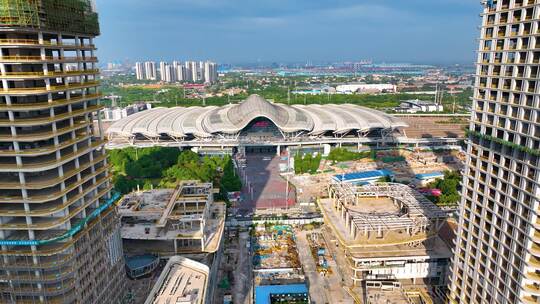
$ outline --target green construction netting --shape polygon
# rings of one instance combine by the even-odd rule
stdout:
[[[99,26],[97,13],[93,11],[90,0],[0,0],[0,26],[12,26],[31,27],[50,30],[95,35],[99,35]]]

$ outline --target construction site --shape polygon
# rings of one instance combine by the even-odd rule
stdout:
[[[365,303],[388,303],[374,300],[388,298],[391,303],[408,303],[405,291],[415,296],[421,294],[430,295],[425,299],[439,299],[444,293],[440,290],[446,286],[447,270],[451,253],[449,245],[452,241],[441,238],[439,232],[446,223],[447,214],[419,193],[406,185],[389,183],[360,186],[345,182],[333,182],[328,187],[328,199],[320,199],[319,206],[329,227],[337,250],[347,262],[344,272],[349,273],[352,281],[351,291]]]
[[[351,173],[378,170],[387,170],[392,172],[393,177],[396,182],[407,184],[415,184],[417,174],[423,174],[435,172],[443,172],[448,171],[457,172],[461,171],[464,165],[465,154],[458,149],[452,149],[436,151],[421,149],[391,149],[371,151],[372,157],[348,161],[332,161],[323,157],[317,174],[311,175],[306,174],[291,176],[290,181],[296,190],[297,199],[300,205],[310,204],[314,197],[327,197],[328,191],[327,192],[328,183],[337,175],[345,175]],[[351,151],[357,152],[358,150],[351,148]],[[365,152],[370,150],[361,150]]]
[[[298,283],[304,281],[304,276],[301,269],[301,265],[293,231],[291,226],[283,225],[266,225],[264,226],[257,226],[255,230],[255,235],[252,242],[253,254],[254,277],[256,285],[269,285]]]
[[[336,162],[326,161],[323,165],[323,170],[333,173],[344,173],[373,170],[389,170],[393,172],[396,180],[405,183],[412,183],[416,174],[427,173],[437,171],[441,172],[448,171],[459,171],[463,168],[463,164],[465,159],[465,154],[457,148],[437,151],[418,149],[400,149],[378,150],[375,152],[374,157],[361,159],[356,161]]]
[[[150,253],[165,257],[179,254],[194,253],[211,253],[217,251],[221,242],[225,221],[225,203],[214,201],[215,190],[212,183],[203,183],[196,181],[182,181],[173,189],[162,189],[131,193],[122,198],[118,206],[119,213],[121,220],[121,233],[124,245],[124,249],[127,254],[146,254]]]
[[[128,283],[129,295],[135,304],[141,304],[150,293],[151,303],[160,303],[168,301],[168,296],[161,293],[168,288],[177,289],[164,286],[172,283],[162,275],[178,277],[185,285],[181,285],[193,289],[190,282],[201,281],[194,277],[183,282],[187,275],[196,276],[191,270],[168,265],[178,262],[178,255],[189,260],[191,264],[200,264],[207,268],[204,291],[200,289],[184,293],[178,290],[180,298],[192,298],[195,303],[202,303],[213,295],[217,277],[217,271],[220,264],[225,224],[225,203],[213,201],[216,191],[212,184],[198,181],[182,181],[173,189],[159,189],[144,191],[137,191],[124,196],[118,203],[118,211],[121,221],[120,229],[129,277]],[[163,284],[163,290],[156,290],[155,285]]]
[[[334,270],[330,267],[328,261],[331,257],[328,250],[326,248],[326,244],[321,233],[311,233],[307,235],[307,239],[309,246],[311,255],[315,262],[316,266],[316,271],[323,276],[332,275]]]

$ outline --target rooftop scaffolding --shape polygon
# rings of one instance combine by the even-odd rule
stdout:
[[[90,0],[0,0],[0,27],[29,27],[39,29],[77,33],[82,34],[99,35],[98,14],[94,11],[92,1]]]
[[[333,203],[332,207],[337,216],[345,223],[344,235],[348,236],[351,241],[360,241],[364,245],[372,241],[378,244],[388,244],[413,241],[437,234],[441,226],[445,221],[447,217],[446,213],[422,195],[406,185],[391,183],[383,183],[375,185],[359,186],[342,182],[332,182],[329,187],[329,195]],[[375,209],[365,199],[376,200]],[[386,198],[390,201],[380,201],[381,198]]]

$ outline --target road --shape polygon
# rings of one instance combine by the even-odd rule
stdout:
[[[309,282],[309,292],[312,304],[329,304],[327,293],[327,288],[325,280],[321,276],[317,271],[315,262],[311,253],[309,245],[306,236],[308,232],[302,231],[295,236],[297,236],[296,241],[301,262],[303,266],[304,273],[307,277]]]
[[[325,277],[319,274],[316,269],[316,263],[311,253],[307,237],[308,232],[302,231],[296,234],[296,241],[298,248],[298,250],[305,274],[309,282],[309,293],[313,304],[332,304],[336,303],[345,304],[353,304],[354,302],[344,290],[340,274],[335,270],[337,270],[335,261],[331,260],[328,262],[332,270],[333,268],[333,274]]]
[[[239,246],[238,251],[239,249],[237,264],[237,271],[233,272],[234,276],[234,280],[233,299],[234,303],[249,304],[251,303],[251,291],[253,278],[252,275],[252,267],[251,256],[248,249],[246,245],[249,240],[249,232],[240,232],[238,238]]]
[[[341,248],[336,247],[336,243],[332,241],[334,238],[331,234],[328,227],[325,227],[321,230],[328,249],[333,258],[329,263],[330,266],[334,271],[333,275],[329,277],[330,286],[339,286],[343,287],[348,286],[352,286],[352,270],[348,266],[348,262]],[[343,296],[343,303],[354,303],[354,302],[350,295],[342,288],[340,291]]]

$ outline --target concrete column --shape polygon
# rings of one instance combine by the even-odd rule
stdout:
[[[101,111],[98,111],[97,114],[98,122],[99,138],[102,140],[104,140],[104,133],[102,124]]]

